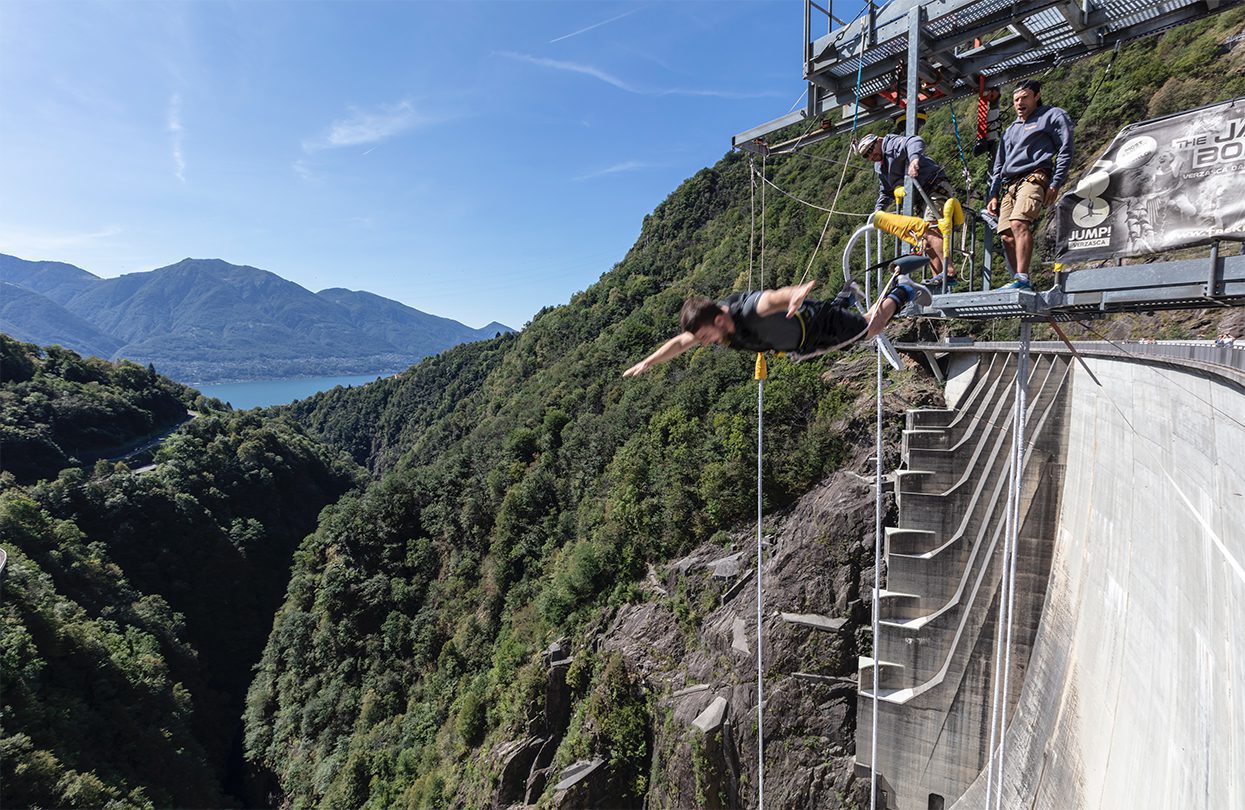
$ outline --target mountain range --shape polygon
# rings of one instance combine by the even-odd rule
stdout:
[[[71,264],[49,261],[30,261],[0,253],[0,330],[19,340],[43,345],[58,344],[83,354],[155,365],[161,373],[180,381],[206,383],[234,380],[394,372],[458,344],[490,338],[513,328],[494,322],[478,330],[367,292],[333,288],[314,293],[271,272],[214,259],[186,259],[163,268],[104,279]]]

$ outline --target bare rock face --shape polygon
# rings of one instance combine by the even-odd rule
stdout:
[[[599,757],[574,763],[563,771],[558,782],[554,787],[553,807],[557,810],[574,810],[578,808],[592,808],[604,806],[609,794],[607,772],[604,760]]]
[[[501,761],[499,782],[493,796],[492,808],[524,807],[535,802],[547,785],[554,757],[569,724],[572,700],[566,676],[571,661],[567,639],[561,639],[552,644],[542,656],[547,672],[544,705],[529,707],[527,726],[532,736],[500,744],[493,752],[493,756]]]
[[[499,747],[493,754],[502,761],[500,780],[494,799],[493,808],[505,808],[524,799],[529,775],[533,762],[541,748],[547,741],[540,737],[530,737],[526,739],[508,742]]]
[[[1218,334],[1227,334],[1235,338],[1241,338],[1245,337],[1245,312],[1238,311],[1234,311],[1222,317],[1219,323],[1218,330]]]
[[[761,575],[764,588],[762,654],[764,671],[765,796],[771,806],[833,808],[867,795],[867,782],[858,784],[853,773],[856,693],[855,680],[859,629],[869,612],[857,609],[871,582],[874,502],[871,488],[848,474],[837,474],[776,521]],[[665,589],[709,610],[693,622],[678,617],[686,609],[671,599],[624,606],[603,638],[602,650],[620,652],[630,670],[645,677],[656,695],[653,780],[647,797],[649,807],[756,807],[757,762],[755,538],[739,537],[735,549],[703,547],[667,568]]]

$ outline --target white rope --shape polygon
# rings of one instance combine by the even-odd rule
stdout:
[[[754,158],[749,157],[750,188],[750,231],[748,257],[748,292],[753,291],[753,265],[756,222],[755,204],[756,174]]]
[[[796,202],[815,210],[823,211],[829,214],[836,214],[845,216],[858,217],[866,220],[870,214],[863,213],[844,211],[826,207],[815,204],[801,198],[786,190],[767,178],[762,177],[763,182],[781,194]],[[836,198],[833,204],[837,203],[837,194]]]
[[[763,676],[763,531],[762,527],[763,513],[763,397],[764,379],[758,376],[757,417],[757,534],[756,557],[756,668],[757,690],[758,766],[757,796],[759,810],[764,809],[764,699]],[[764,290],[765,272],[765,238],[766,216],[765,185],[761,186],[760,288]],[[763,154],[761,176],[764,180],[766,158]]]
[[[1005,539],[1000,571],[1000,589],[991,708],[989,755],[985,808],[998,807],[1002,800],[1002,781],[1005,756],[1005,736],[1010,668],[1016,563],[1019,529],[1021,492],[1025,455],[1025,420],[1026,416],[1030,325],[1022,322],[1016,374],[1012,416],[1013,438],[1009,460],[1009,485],[1005,516]],[[998,756],[997,789],[995,778],[995,761]]]
[[[765,185],[763,184],[761,188],[761,228],[760,251],[760,289],[765,290],[765,247],[766,225],[766,212]],[[765,176],[766,170],[766,155],[762,154],[761,180],[768,182]]]
[[[990,736],[988,750],[986,810],[991,809],[994,786],[994,769],[995,763],[1000,687],[1002,679],[1004,632],[1004,615],[1008,582],[1006,574],[1008,568],[1010,547],[1008,540],[1011,535],[1012,508],[1015,488],[1010,484],[1016,480],[1016,451],[1015,442],[1016,413],[1014,401],[1012,413],[1013,444],[1009,452],[1009,463],[1008,474],[1009,486],[1005,512],[1005,527],[1003,549],[1000,572],[1000,581],[999,604],[996,622],[996,635],[991,704]]]
[[[764,730],[763,651],[762,647],[763,635],[763,595],[762,576],[763,572],[762,505],[763,395],[764,379],[758,379],[757,414],[758,418],[757,439],[757,560],[756,583],[757,604],[756,615],[756,648],[757,706],[758,740],[758,808],[764,809]]]

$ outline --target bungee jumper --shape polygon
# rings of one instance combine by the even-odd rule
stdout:
[[[659,364],[665,363],[698,346],[720,345],[739,350],[758,352],[772,351],[789,353],[800,359],[843,348],[860,340],[877,337],[894,316],[913,303],[920,307],[929,306],[933,298],[925,286],[914,281],[908,275],[929,262],[925,256],[905,256],[894,261],[893,287],[868,311],[863,314],[853,309],[860,306],[851,283],[832,302],[805,298],[816,281],[776,289],[737,293],[720,302],[699,295],[686,299],[680,313],[681,332],[623,373],[625,377],[636,376]]]

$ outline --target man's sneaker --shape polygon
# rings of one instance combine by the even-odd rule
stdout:
[[[854,281],[850,280],[835,297],[832,304],[837,307],[847,309],[857,307],[857,299],[856,292],[858,287]]]
[[[1006,290],[1012,290],[1033,291],[1033,287],[1029,279],[1016,277],[1010,284],[1000,288]]]
[[[929,289],[924,285],[916,282],[906,275],[898,275],[896,279],[896,286],[904,288],[908,294],[909,304],[904,311],[917,307],[921,308],[930,306],[932,302],[932,296]]]
[[[953,290],[958,280],[956,276],[947,276],[944,272],[928,279],[924,282],[927,287],[940,293],[948,293]]]

